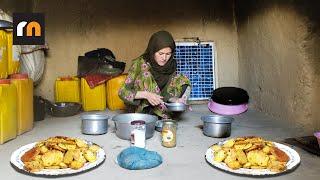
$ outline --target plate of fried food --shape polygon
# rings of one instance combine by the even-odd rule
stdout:
[[[206,152],[205,157],[207,162],[211,165],[219,169],[229,172],[237,174],[255,176],[271,175],[275,175],[287,172],[294,169],[299,165],[300,161],[300,156],[296,151],[289,147],[285,145],[279,143],[268,141],[260,137],[251,136],[249,137],[238,137],[229,139],[225,141],[219,142],[211,146]]]
[[[88,141],[77,138],[68,137],[60,136],[50,137],[48,139],[37,142],[31,143],[21,147],[12,153],[11,158],[11,164],[17,168],[25,172],[35,175],[43,175],[54,176],[76,174],[82,172],[87,171],[99,165],[104,162],[106,156],[104,150],[98,145]]]

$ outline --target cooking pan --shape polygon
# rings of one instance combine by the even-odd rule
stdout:
[[[183,103],[165,103],[167,102],[164,103],[168,110],[172,112],[182,112],[186,110],[188,105],[187,105]]]
[[[80,112],[82,105],[78,103],[68,102],[61,102],[51,103],[50,101],[46,100],[46,102],[49,114],[56,117],[63,117],[72,116],[77,114]]]

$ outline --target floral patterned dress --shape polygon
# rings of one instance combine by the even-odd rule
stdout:
[[[119,96],[125,103],[127,105],[134,109],[134,112],[141,113],[146,107],[150,107],[152,105],[145,99],[134,99],[136,95],[137,91],[146,91],[154,93],[159,94],[164,97],[163,100],[166,101],[173,97],[179,97],[182,93],[182,85],[186,85],[191,86],[190,80],[184,75],[177,73],[173,74],[166,86],[161,91],[151,73],[150,68],[151,68],[150,64],[145,61],[141,55],[140,57],[134,60],[133,63],[128,72],[128,75],[123,85],[119,91]],[[170,114],[167,110],[165,105],[161,104],[152,108],[153,113],[163,118],[169,118]]]

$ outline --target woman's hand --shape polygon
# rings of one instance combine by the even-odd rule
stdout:
[[[147,99],[149,103],[153,106],[156,106],[163,103],[163,97],[157,94],[145,91],[138,91],[136,94],[135,99]]]
[[[188,104],[187,103],[187,99],[185,98],[181,98],[173,97],[169,99],[169,102],[178,103]]]

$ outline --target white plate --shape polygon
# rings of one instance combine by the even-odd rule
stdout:
[[[267,169],[252,169],[242,168],[235,170],[234,170],[230,168],[224,163],[215,162],[213,159],[214,159],[214,154],[212,149],[211,148],[207,149],[205,156],[206,161],[213,166],[219,169],[229,172],[237,174],[245,175],[260,176],[271,175],[275,175],[284,173],[289,172],[289,171],[294,169],[300,162],[300,157],[298,153],[293,149],[285,145],[274,142],[275,146],[286,153],[289,157],[289,160],[286,165],[287,169],[285,171],[279,172],[274,172]],[[217,143],[217,145],[223,145],[225,141]]]
[[[87,171],[98,166],[99,165],[105,160],[106,156],[104,150],[100,148],[97,153],[97,159],[96,161],[91,163],[87,162],[83,167],[77,170],[71,169],[72,168],[60,169],[44,169],[38,172],[30,172],[24,169],[24,164],[21,160],[21,158],[25,153],[26,152],[31,149],[35,146],[37,142],[35,142],[21,147],[12,153],[11,158],[11,163],[18,169],[30,174],[37,175],[57,176],[63,175],[67,175],[76,174],[82,172]],[[95,144],[88,141],[86,141],[88,145],[89,144]]]

